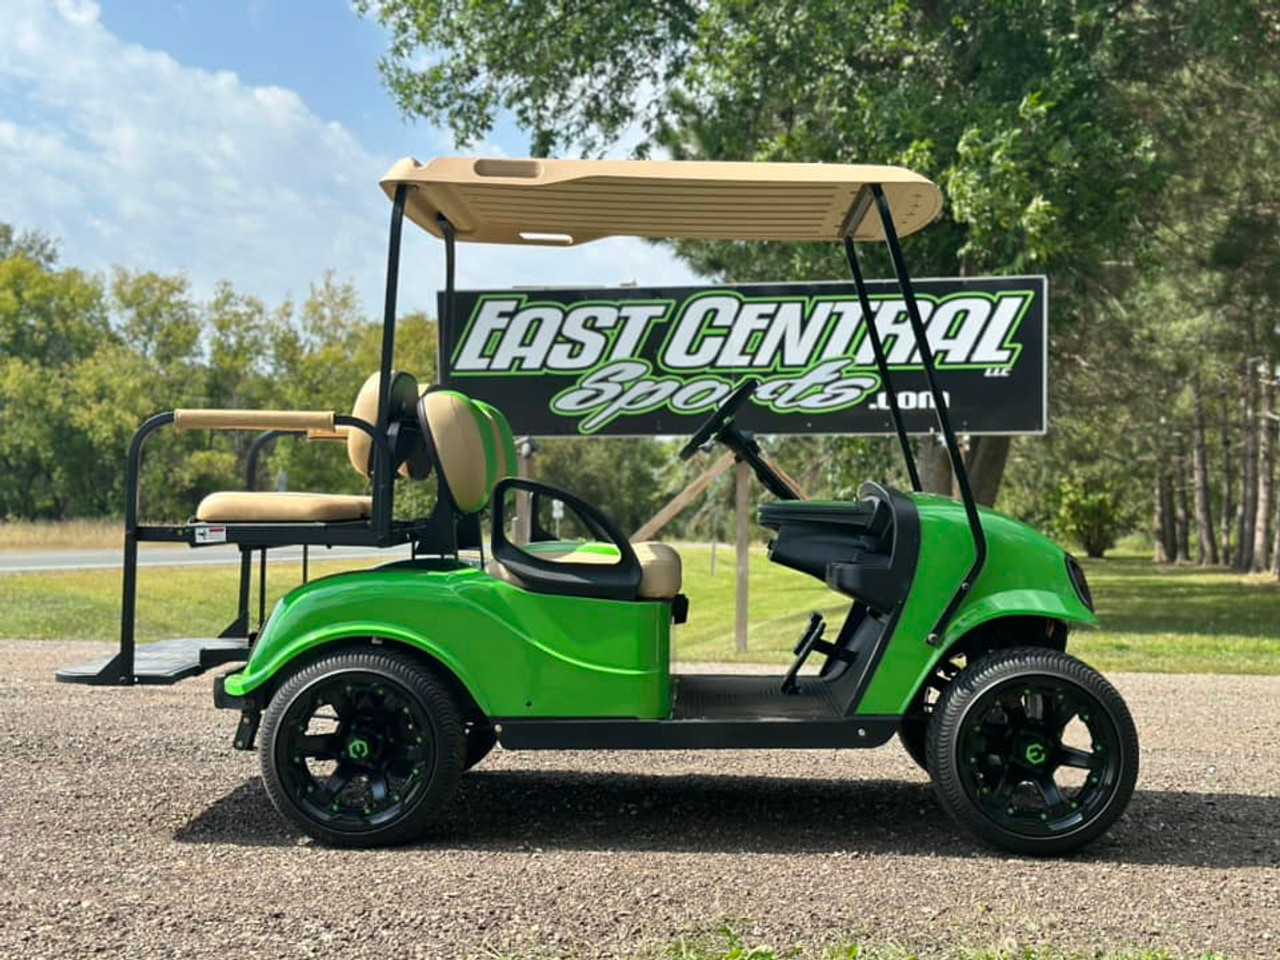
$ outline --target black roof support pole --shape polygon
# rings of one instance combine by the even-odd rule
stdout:
[[[145,442],[149,435],[161,427],[174,422],[174,412],[165,412],[151,417],[137,430],[130,444],[126,468],[125,537],[124,547],[120,647],[118,653],[103,671],[110,672],[103,682],[129,685],[136,683],[135,668],[135,644],[138,541],[138,520],[142,453]]]
[[[408,186],[399,183],[394,194],[390,226],[379,381],[379,398],[376,429],[380,436],[387,437],[390,419],[390,395],[391,375],[394,353],[398,282],[404,212]],[[391,451],[384,443],[375,452],[373,478],[373,509],[372,526],[379,536],[386,536],[390,530],[394,476]]]
[[[882,341],[874,322],[874,315],[863,275],[857,257],[855,243],[851,235],[846,234],[843,241],[846,256],[857,290],[867,332],[872,344],[873,351],[891,413],[897,435],[913,490],[918,492],[922,490],[920,477],[892,380]]]
[[[456,277],[456,231],[453,225],[444,214],[437,214],[437,221],[441,229],[445,248],[445,293],[443,303],[443,315],[440,319],[439,331],[440,329],[441,347],[445,346],[443,342],[444,330],[452,328],[452,322]],[[441,350],[437,352],[442,364],[446,358],[445,351]]]
[[[970,569],[928,638],[931,645],[940,643],[947,625],[971,588],[986,562],[987,543],[959,445],[950,421],[945,395],[938,384],[933,357],[887,199],[881,186],[875,183],[871,188],[907,311],[908,317],[931,393],[939,426],[943,434],[975,546],[975,559]]]

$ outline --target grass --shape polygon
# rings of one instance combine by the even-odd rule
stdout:
[[[119,519],[82,519],[76,520],[42,521],[0,521],[0,551],[110,548],[119,548],[123,538],[123,525]]]
[[[1137,555],[1121,554],[1105,561],[1085,561],[1104,629],[1079,631],[1071,637],[1071,650],[1104,671],[1135,671],[1280,674],[1280,584],[1266,576],[1247,576],[1219,570],[1158,567]],[[683,661],[789,662],[792,646],[812,609],[834,620],[843,615],[848,603],[816,580],[768,563],[763,551],[752,551],[749,587],[751,619],[747,654],[737,655],[733,650],[734,571],[732,550],[718,548],[714,575],[709,547],[682,547],[685,564],[684,590],[692,599],[690,621],[676,630],[674,656]],[[29,639],[114,639],[118,629],[120,574],[115,570],[93,570],[0,575],[0,599],[8,615],[0,626],[0,637]],[[232,565],[140,570],[139,640],[216,634],[232,618],[238,568]],[[269,568],[269,603],[299,581],[300,565],[281,563]],[[371,563],[313,562],[313,577]]]
[[[1174,960],[1179,957],[1193,957],[1197,960],[1226,960],[1217,953],[1176,954],[1166,950],[1138,950],[1066,952],[1051,948],[1027,947],[1006,947],[990,949],[950,948],[933,948],[919,952],[894,944],[881,944],[852,941],[829,946],[815,953],[796,948],[779,949],[765,945],[750,946],[740,934],[724,926],[717,935],[681,939],[652,957],[656,960],[787,960],[791,958],[812,957],[822,960],[949,960]]]
[[[23,639],[73,639],[109,641],[117,639],[119,628],[121,576],[118,570],[83,570],[0,575],[0,603],[8,614],[0,628],[0,637]],[[140,642],[176,637],[216,636],[234,617],[239,573],[238,564],[195,567],[140,568],[137,638]],[[268,563],[268,612],[279,597],[301,581],[301,563]],[[311,578],[372,564],[376,561],[322,561],[309,564]],[[257,566],[252,600],[255,617]]]
[[[919,951],[891,942],[856,940],[845,940],[814,949],[798,947],[779,948],[762,944],[753,945],[733,927],[721,925],[715,934],[701,934],[680,938],[664,948],[652,949],[637,948],[634,960],[800,960],[805,957],[814,960],[1227,960],[1223,955],[1216,953],[1181,953],[1163,949],[1092,949],[1082,953],[1043,947],[1003,946],[991,948],[933,946]],[[490,951],[481,955],[490,960],[543,960],[551,955],[536,951],[531,953],[521,952]]]
[[[1073,633],[1069,649],[1102,670],[1280,674],[1280,585],[1273,577],[1185,567],[1159,567],[1140,555],[1119,554],[1110,559],[1084,562],[1103,627]],[[684,591],[692,598],[690,621],[677,629],[675,654],[684,661],[719,660],[776,663],[789,662],[792,646],[812,609],[831,619],[842,615],[848,603],[816,580],[769,563],[762,552],[752,553],[749,588],[751,616],[747,654],[733,652],[734,575],[732,552],[721,549],[715,574],[711,574],[710,550],[682,549],[685,565]]]
[[[1001,948],[991,949],[945,948],[918,952],[898,945],[851,942],[830,946],[817,953],[805,952],[798,948],[778,949],[765,945],[751,946],[734,932],[725,932],[717,938],[682,939],[655,956],[659,960],[787,960],[808,956],[825,960],[948,960],[1174,960],[1178,957],[1193,957],[1197,960],[1226,960],[1219,954],[1182,955],[1163,950],[1065,952],[1050,948]]]

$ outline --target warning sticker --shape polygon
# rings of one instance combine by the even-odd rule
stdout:
[[[203,544],[224,543],[227,539],[227,528],[223,526],[202,525],[195,528],[194,533],[194,542],[197,544]]]

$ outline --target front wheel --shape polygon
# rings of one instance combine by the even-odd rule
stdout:
[[[274,695],[264,715],[260,757],[264,783],[276,809],[314,839],[337,846],[368,847],[400,843],[416,838],[447,804],[458,784],[467,745],[459,712],[447,689],[414,659],[395,652],[370,650],[338,652],[312,663],[291,676]]]
[[[994,845],[1025,855],[1056,855],[1076,850],[1102,835],[1124,811],[1132,795],[1139,770],[1138,736],[1129,710],[1115,688],[1096,671],[1064,653],[1040,648],[1015,648],[983,656],[965,669],[938,699],[927,733],[927,762],[942,804],[952,817]]]

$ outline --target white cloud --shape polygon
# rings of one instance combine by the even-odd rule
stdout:
[[[60,237],[66,262],[96,270],[117,262],[135,269],[184,270],[201,296],[222,278],[271,301],[300,294],[328,268],[355,280],[370,311],[381,305],[388,206],[375,181],[395,157],[370,151],[340,124],[315,115],[293,89],[247,86],[233,72],[187,68],[168,54],[122,41],[100,22],[97,5],[89,0],[9,0],[5,28],[0,34],[0,219]],[[664,250],[630,239],[602,241],[567,251],[465,245],[459,256],[460,286],[686,281],[690,273]],[[404,307],[434,309],[434,292],[442,280],[440,245],[417,230],[407,230],[401,302]],[[449,153],[449,139],[441,133],[434,145]]]

